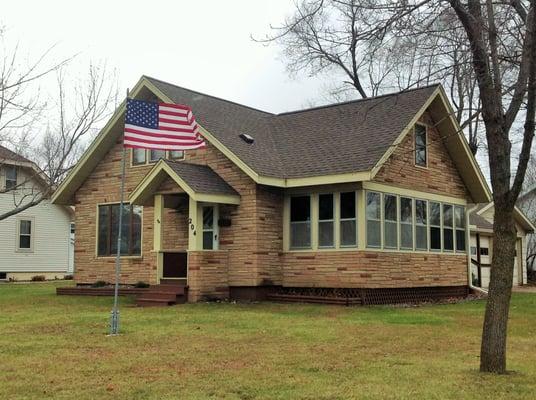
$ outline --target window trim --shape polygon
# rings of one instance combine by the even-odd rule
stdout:
[[[31,216],[20,216],[16,218],[16,231],[17,233],[15,239],[15,251],[22,253],[33,253],[34,251],[35,233],[36,235],[35,226],[35,217]],[[22,221],[30,221],[31,226],[30,235],[30,248],[21,248],[20,245],[20,235],[21,237],[20,228]]]
[[[97,203],[96,206],[95,221],[96,219],[95,234],[95,258],[115,258],[117,254],[107,255],[99,255],[98,249],[99,235],[99,206],[105,206],[118,205],[121,203],[118,201],[107,202]],[[141,216],[140,233],[140,254],[132,255],[119,255],[123,259],[142,259],[144,254],[143,250],[144,238],[144,207],[140,205],[142,212]],[[134,206],[128,202],[124,202],[124,204],[129,204],[130,206]]]
[[[159,161],[157,160],[151,161],[150,158],[150,151],[152,150],[146,149],[140,149],[145,151],[145,162],[143,163],[134,163],[134,158],[133,156],[134,152],[132,147],[129,152],[130,154],[129,159],[130,157],[130,167],[135,167],[133,168],[140,167],[149,165],[153,165]],[[171,158],[170,156],[170,152],[169,150],[165,150],[165,155],[164,159],[172,161],[181,161],[185,160],[186,150],[182,150],[183,154],[181,158]]]
[[[429,140],[428,142],[429,137],[428,132],[429,127],[428,124],[421,122],[416,122],[413,127],[413,147],[414,155],[413,159],[414,163],[414,166],[420,168],[428,169],[429,163],[429,150],[428,146]],[[425,130],[425,148],[424,146],[425,152],[425,165],[421,165],[417,163],[417,148],[416,135],[416,131],[415,127],[418,125],[423,126]]]

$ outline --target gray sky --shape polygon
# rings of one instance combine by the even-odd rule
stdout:
[[[78,71],[83,74],[89,61],[104,61],[118,72],[120,86],[124,89],[133,86],[141,75],[145,74],[189,88],[274,112],[280,112],[300,108],[310,100],[319,98],[323,87],[319,79],[308,78],[305,74],[299,79],[289,79],[282,61],[278,59],[280,50],[273,45],[266,47],[251,40],[250,34],[260,37],[269,31],[269,23],[276,24],[292,11],[293,3],[289,0],[234,0],[227,2],[214,0],[194,1],[109,1],[98,0],[88,2],[51,0],[47,1],[3,1],[0,21],[7,29],[7,38],[12,45],[18,43],[23,52],[34,58],[52,45],[57,44],[51,57],[58,60],[79,53],[79,57],[69,68],[71,73]]]

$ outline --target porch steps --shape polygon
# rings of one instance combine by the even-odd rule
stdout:
[[[182,283],[175,283],[165,282],[158,285],[151,285],[146,292],[145,292],[137,297],[136,304],[141,307],[169,306],[172,305],[185,303],[187,300],[188,287]]]

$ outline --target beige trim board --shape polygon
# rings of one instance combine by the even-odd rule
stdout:
[[[374,182],[363,182],[363,189],[371,191],[376,191],[383,192],[389,194],[393,194],[401,196],[406,196],[415,198],[419,199],[428,200],[459,205],[466,205],[468,201],[464,198],[460,198],[437,194],[426,192],[417,191],[400,187],[382,184]]]

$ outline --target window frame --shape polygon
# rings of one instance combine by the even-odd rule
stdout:
[[[441,251],[447,253],[454,253],[456,248],[455,241],[455,234],[454,209],[454,205],[449,203],[441,203],[441,218],[442,240],[442,244]],[[445,246],[446,230],[451,229],[452,249],[446,249]],[[446,214],[445,209],[446,207],[450,207],[451,213],[451,225],[447,226],[445,223]]]
[[[415,208],[416,204],[416,199],[411,197],[405,196],[399,196],[398,200],[399,202],[399,214],[398,218],[399,228],[399,249],[405,251],[411,251],[415,250],[416,246],[416,231],[415,216],[416,212]],[[411,207],[411,211],[410,222],[403,222],[402,217],[402,199],[410,200]],[[412,234],[411,239],[411,247],[404,247],[402,237],[402,225],[410,225]]]
[[[318,208],[317,213],[318,217],[316,222],[317,226],[316,232],[317,236],[317,243],[318,249],[329,249],[336,248],[336,240],[335,236],[336,226],[336,198],[335,193],[331,192],[324,193],[318,193],[317,196],[318,196],[317,207]],[[320,219],[320,196],[326,196],[330,195],[332,199],[332,219]],[[332,223],[332,245],[320,245],[320,227],[322,223]]]
[[[381,192],[370,190],[365,190],[365,205],[364,203],[365,210],[365,231],[366,235],[365,242],[365,247],[371,249],[383,249],[383,219],[384,215],[383,210],[383,193]],[[375,218],[370,219],[367,212],[368,194],[374,194],[378,195],[379,201],[378,207],[380,212],[379,219]],[[368,224],[369,220],[379,223],[379,233],[380,241],[379,245],[369,245]]]
[[[359,241],[359,227],[358,225],[359,221],[358,214],[359,208],[358,204],[359,200],[358,192],[355,190],[349,190],[347,191],[342,191],[334,193],[335,205],[335,212],[338,217],[338,221],[336,221],[334,228],[335,232],[338,232],[338,243],[336,243],[336,247],[340,249],[354,249],[358,247]],[[353,193],[354,195],[355,208],[354,213],[354,218],[343,218],[341,211],[341,198],[343,193]],[[342,244],[342,226],[341,222],[347,222],[349,221],[355,221],[355,243],[351,244]]]
[[[382,217],[383,237],[381,241],[383,246],[381,248],[388,250],[400,250],[400,233],[399,220],[400,222],[399,213],[400,209],[399,204],[399,196],[395,194],[389,193],[382,193],[382,211],[379,215]],[[386,199],[387,197],[394,198],[395,210],[395,220],[387,220],[386,215],[386,207],[385,209],[387,203]],[[395,236],[396,244],[393,246],[387,246],[387,229],[388,225],[395,225]]]
[[[130,167],[137,167],[151,165],[156,163],[161,159],[155,160],[150,160],[150,155],[151,149],[136,149],[138,150],[145,151],[145,162],[141,163],[135,163],[134,160],[134,148],[130,148]],[[186,150],[174,150],[177,151],[182,151],[182,157],[179,158],[171,157],[171,151],[165,149],[165,154],[164,159],[172,161],[181,161],[185,159]]]
[[[426,199],[414,198],[414,229],[415,233],[414,238],[414,247],[415,251],[430,252],[430,243],[429,220],[429,205],[430,201]],[[417,227],[424,227],[424,231],[426,232],[426,247],[422,248],[417,246]],[[425,223],[423,224],[417,222],[417,204],[418,200],[420,202],[424,202],[424,205],[426,214]]]
[[[119,206],[121,202],[110,202],[106,203],[98,203],[96,207],[96,227],[95,250],[95,254],[97,258],[105,258],[114,257],[118,254],[115,252],[111,253],[112,235],[111,224],[112,215],[111,214],[112,206],[116,205]],[[121,258],[143,258],[143,232],[144,224],[143,220],[144,212],[143,206],[133,205],[125,201],[123,206],[128,205],[130,206],[130,219],[129,224],[130,228],[129,237],[129,249],[128,254],[120,254]],[[108,237],[106,254],[99,254],[99,238],[100,216],[100,207],[107,207],[109,208],[107,232]],[[138,206],[141,210],[140,219],[140,250],[139,254],[132,254],[132,228],[133,208]]]
[[[314,211],[313,206],[314,206],[313,201],[314,194],[294,194],[289,197],[289,239],[288,241],[290,250],[313,250],[313,224],[315,223],[313,220]],[[309,201],[309,220],[303,221],[292,221],[292,199],[300,197],[308,197]],[[292,228],[293,224],[309,224],[309,246],[305,246],[301,247],[292,245]]]
[[[16,190],[18,182],[18,168],[16,165],[6,164],[4,166],[4,186],[5,190]],[[8,169],[10,169],[14,171],[15,177],[15,179],[8,179]],[[8,182],[14,182],[14,184],[8,186]]]
[[[15,240],[16,240],[15,246],[16,252],[29,253],[34,253],[35,225],[35,218],[32,216],[21,216],[16,218],[16,232],[17,232]],[[20,247],[20,239],[21,235],[28,236],[30,237],[30,248]],[[21,234],[21,223],[25,221],[30,222],[30,234]]]
[[[429,154],[428,153],[428,124],[420,122],[415,123],[413,128],[414,152],[414,164],[416,167],[423,168],[427,169],[428,167]],[[416,127],[419,126],[424,127],[424,141],[425,139],[424,145],[425,163],[421,164],[417,163],[417,149],[418,151],[417,144],[417,132]]]
[[[453,214],[454,236],[454,253],[466,253],[467,251],[468,240],[467,237],[467,227],[466,212],[465,207],[457,205],[453,205]],[[462,250],[458,249],[458,234],[457,236],[458,231],[463,231],[464,243],[464,249]],[[461,209],[462,214],[461,219],[463,222],[463,227],[459,228],[456,223],[456,209]]]

